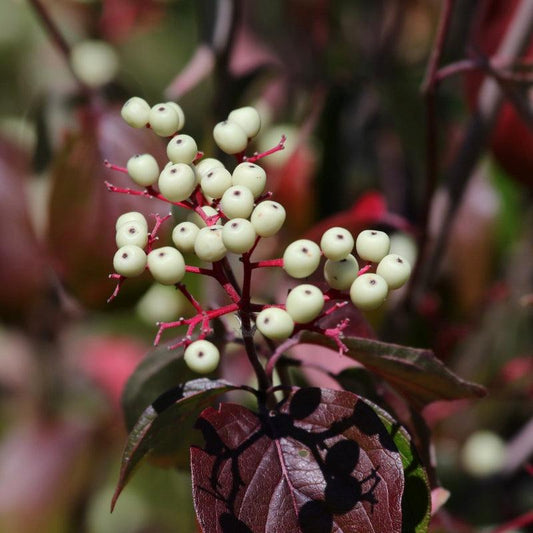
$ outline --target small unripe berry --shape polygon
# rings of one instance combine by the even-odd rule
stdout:
[[[227,250],[222,239],[222,226],[216,225],[200,229],[196,237],[194,247],[194,251],[198,258],[204,261],[211,262],[219,261],[225,257]]]
[[[126,277],[134,277],[140,275],[145,269],[147,262],[147,256],[143,249],[134,245],[126,245],[119,248],[115,254],[113,260],[113,266],[116,273]]]
[[[259,114],[256,109],[250,106],[245,106],[231,111],[228,116],[228,120],[237,123],[245,132],[249,140],[250,139],[256,136],[259,132],[261,125],[261,119]]]
[[[255,198],[259,197],[264,191],[266,184],[266,173],[263,168],[253,163],[244,162],[236,166],[232,174],[232,185],[241,185],[250,189],[254,197]]]
[[[116,244],[118,248],[127,245],[134,245],[144,249],[148,241],[148,234],[145,225],[140,221],[133,220],[123,224],[119,228],[116,232]]]
[[[356,278],[358,274],[359,268],[357,261],[353,255],[349,254],[346,258],[339,261],[326,260],[324,267],[324,278],[330,287],[337,290],[345,290],[349,289]]]
[[[121,215],[117,218],[115,229],[118,230],[120,226],[128,222],[135,221],[142,223],[146,230],[148,226],[145,216],[142,213],[133,211],[134,212],[128,212]]]
[[[231,173],[223,167],[215,167],[204,173],[201,177],[200,185],[204,194],[213,198],[221,198],[225,192],[232,184]]]
[[[139,185],[145,187],[152,185],[157,181],[160,172],[158,163],[152,155],[147,153],[145,154],[137,154],[130,158],[127,163],[127,170],[129,175],[134,182]]]
[[[347,229],[340,227],[334,227],[327,230],[322,236],[320,246],[326,258],[327,258],[333,261],[339,261],[347,257],[352,252],[354,245],[354,240],[352,234]]]
[[[361,259],[372,262],[378,262],[389,253],[390,247],[390,240],[388,235],[382,231],[372,230],[363,230],[358,236],[356,240],[356,247],[357,253]]]
[[[194,190],[196,186],[196,177],[194,171],[191,166],[183,163],[176,163],[164,168],[159,177],[158,186],[161,194],[169,200],[176,202],[180,202],[186,200]]]
[[[300,239],[290,244],[286,249],[283,256],[283,268],[289,275],[295,278],[303,278],[309,276],[315,271],[319,264],[321,255],[319,246],[312,241],[305,239]]]
[[[406,259],[396,254],[389,254],[382,259],[378,265],[376,273],[384,278],[390,289],[397,289],[403,286],[409,278],[411,273],[411,268]]]
[[[220,359],[220,353],[217,347],[212,343],[206,340],[198,340],[193,342],[185,349],[184,356],[185,364],[193,371],[202,374],[207,374],[213,372],[218,366]]]
[[[286,301],[286,310],[295,322],[302,323],[307,323],[319,316],[322,311],[324,304],[324,298],[323,294],[319,288],[313,285],[307,284],[302,284],[292,289],[288,295]]]
[[[172,236],[172,240],[177,249],[185,253],[191,253],[194,249],[194,245],[199,229],[197,225],[191,222],[181,222],[173,229]]]
[[[294,329],[294,322],[290,315],[284,310],[279,308],[271,307],[265,309],[260,312],[255,321],[258,330],[266,337],[273,340],[284,340],[291,336]]]
[[[250,218],[257,234],[262,237],[269,237],[275,235],[282,227],[286,217],[286,212],[284,208],[280,203],[269,200],[266,200],[258,204],[253,211]]]
[[[142,98],[134,96],[125,102],[121,110],[121,115],[124,121],[129,125],[135,128],[141,128],[145,127],[149,120],[150,108],[149,104]]]
[[[231,155],[243,152],[246,148],[248,144],[248,138],[246,132],[237,123],[229,121],[224,121],[217,124],[214,128],[213,135],[215,142],[220,149],[224,152]]]
[[[167,155],[170,161],[174,163],[180,163],[191,164],[196,157],[198,152],[197,144],[193,137],[185,134],[179,134],[172,138],[167,145]]]
[[[224,164],[219,160],[215,158],[202,158],[195,166],[196,170],[200,177],[201,177],[210,170],[214,168],[220,167],[225,168]]]
[[[179,128],[180,123],[178,114],[172,106],[160,103],[152,107],[149,114],[149,123],[152,129],[157,135],[165,137],[173,135]]]
[[[220,201],[220,207],[225,216],[230,219],[237,218],[248,218],[252,212],[254,207],[254,198],[252,192],[246,187],[238,185],[234,185],[227,189],[224,193]]]
[[[252,224],[248,220],[241,218],[234,218],[225,224],[222,231],[222,237],[225,247],[230,251],[234,253],[244,253],[249,251],[254,244],[257,236]]]
[[[164,285],[172,285],[181,281],[185,274],[185,263],[182,254],[175,248],[169,246],[165,246],[151,251],[148,255],[147,260],[148,267],[154,279]]]
[[[185,116],[183,110],[180,105],[174,102],[170,101],[165,103],[167,105],[173,109],[176,113],[178,117],[178,126],[176,131],[179,131],[183,129],[185,125]]]
[[[76,75],[82,82],[91,87],[100,87],[112,81],[116,74],[119,62],[117,54],[113,48],[105,41],[93,40],[87,40],[79,43],[73,46],[70,57],[70,61],[72,69]]]
[[[352,284],[350,288],[350,298],[353,304],[360,309],[365,310],[371,310],[376,309],[382,305],[386,298],[388,293],[388,286],[385,280],[379,275],[370,273],[366,273],[357,277]]]
[[[187,220],[195,224],[200,228],[207,226],[205,222],[199,214],[194,211],[187,216]],[[203,206],[201,209],[207,217],[211,217],[218,214],[217,210],[210,206]]]

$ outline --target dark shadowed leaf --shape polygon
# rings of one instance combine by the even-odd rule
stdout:
[[[46,284],[46,272],[44,254],[33,231],[26,202],[27,197],[25,189],[29,175],[29,160],[26,154],[15,145],[0,137],[0,226],[3,230],[0,242],[0,278],[2,285],[0,292],[0,317],[11,320],[32,311]]]
[[[148,456],[157,455],[157,464],[169,466],[182,466],[184,462],[183,457],[183,451],[188,449],[191,443],[188,436],[200,411],[205,408],[213,398],[236,387],[225,381],[200,378],[180,385],[165,392],[159,397],[143,412],[129,435],[123,455],[119,481],[112,502],[113,507],[119,495],[140,462]]]
[[[118,186],[136,188],[127,175],[106,169],[103,164],[106,159],[115,164],[125,167],[129,158],[137,153],[151,152],[162,164],[164,155],[164,143],[150,131],[132,129],[123,122],[117,109],[110,109],[80,120],[81,133],[71,135],[55,160],[52,173],[52,188],[49,209],[50,217],[48,241],[56,270],[71,292],[86,305],[104,307],[114,287],[107,275],[113,271],[112,260],[116,250],[115,237],[115,223],[118,216],[127,211],[138,210],[148,215],[155,212],[166,215],[169,211],[168,204],[135,196],[108,192],[104,183],[106,179]],[[125,284],[125,290],[135,284],[134,279]],[[153,219],[148,216],[150,227]]]
[[[406,397],[416,407],[421,408],[434,401],[482,397],[485,393],[485,389],[479,385],[462,380],[447,368],[430,350],[418,349],[382,342],[370,339],[348,337],[342,340],[349,351],[344,355],[361,363],[368,369],[381,376]],[[300,338],[302,344],[317,344],[338,351],[338,347],[332,339],[320,334],[309,332],[303,332]]]
[[[202,414],[196,425],[204,434],[205,448],[191,448],[194,504],[203,533],[227,533],[235,531],[260,533],[277,532],[329,533],[333,530],[338,532],[371,531],[398,533],[402,531],[402,497],[404,486],[401,456],[388,430],[370,405],[352,393],[327,389],[305,388],[292,393],[277,409],[257,414],[239,405],[222,403],[218,409],[208,408]]]
[[[169,350],[165,347],[159,347],[148,352],[130,376],[123,390],[121,399],[127,430],[131,431],[141,415],[152,402],[166,391],[195,378],[197,375],[188,369],[183,359],[183,349]]]

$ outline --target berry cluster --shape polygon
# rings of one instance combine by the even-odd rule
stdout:
[[[118,248],[113,261],[115,273],[110,276],[118,280],[115,296],[125,278],[137,276],[147,270],[157,282],[166,285],[175,285],[193,305],[197,313],[194,317],[160,324],[156,344],[164,330],[183,325],[188,327],[186,336],[173,346],[185,345],[184,359],[190,368],[200,373],[209,373],[217,367],[220,357],[219,349],[205,338],[211,333],[210,321],[224,315],[237,312],[243,325],[243,339],[246,328],[253,335],[253,324],[265,338],[284,341],[300,330],[318,331],[335,339],[341,351],[345,348],[340,339],[347,320],[342,320],[337,328],[322,330],[319,325],[320,319],[344,306],[349,300],[361,310],[373,310],[383,304],[390,290],[400,288],[409,279],[410,267],[407,261],[398,255],[390,253],[390,240],[385,232],[365,229],[355,240],[347,229],[333,226],[323,234],[319,244],[307,239],[296,240],[287,246],[282,258],[252,262],[251,257],[260,239],[275,236],[284,224],[286,213],[282,205],[270,199],[271,193],[266,192],[267,174],[255,161],[283,148],[284,138],[272,150],[249,157],[244,155],[249,142],[260,130],[260,116],[253,107],[244,107],[232,111],[226,120],[217,124],[213,131],[214,140],[221,150],[236,157],[238,163],[231,172],[218,158],[204,158],[193,138],[179,132],[186,122],[181,108],[172,102],[150,106],[141,98],[133,97],[122,108],[123,119],[133,127],[150,127],[155,133],[169,138],[167,149],[168,163],[161,169],[152,154],[139,154],[130,158],[125,168],[106,163],[109,168],[128,173],[132,181],[143,189],[121,189],[107,182],[111,191],[156,198],[190,210],[187,220],[177,224],[172,231],[172,246],[154,247],[160,225],[172,216],[156,217],[154,228],[150,231],[145,217],[139,212],[124,213],[116,222],[116,243]],[[324,292],[312,283],[302,283],[290,291],[284,304],[264,305],[253,302],[249,293],[253,269],[265,267],[282,267],[289,276],[298,279],[307,278],[318,269],[324,256],[323,275],[329,289]],[[216,309],[204,309],[182,282],[186,272],[210,276],[218,281],[232,302]],[[239,254],[244,270],[242,287],[238,285],[226,257],[228,253]],[[202,261],[210,264],[210,269],[187,265],[183,254],[193,254]],[[353,251],[365,264],[361,269]],[[334,302],[333,306],[325,306],[326,302]]]

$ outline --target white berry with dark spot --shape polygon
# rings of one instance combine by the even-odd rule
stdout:
[[[283,256],[283,268],[289,275],[295,278],[303,278],[309,276],[315,271],[319,264],[321,254],[319,246],[315,242],[305,239],[300,239],[290,244],[286,249]]]
[[[209,341],[205,340],[198,340],[193,342],[185,349],[184,356],[185,364],[193,371],[200,374],[207,374],[213,372],[218,367],[220,359],[220,353],[217,347]]]
[[[386,233],[376,230],[363,230],[358,236],[356,240],[356,251],[360,258],[364,260],[377,263],[390,252],[390,238]]]
[[[350,288],[350,298],[353,304],[358,308],[362,310],[373,310],[379,308],[384,302],[388,294],[389,287],[384,279],[379,275],[371,273],[366,273],[357,277],[352,284]]]
[[[322,236],[320,246],[326,258],[327,258],[333,261],[339,261],[347,257],[352,252],[354,245],[354,240],[352,234],[347,229],[340,227],[334,227],[327,230]]]
[[[258,330],[266,337],[273,340],[284,340],[291,336],[294,329],[294,321],[287,311],[279,308],[271,307],[262,310],[256,318],[256,325]]]
[[[185,263],[182,255],[175,247],[166,246],[151,251],[148,255],[147,260],[148,268],[154,279],[164,285],[171,285],[180,282],[183,278],[185,274]]]
[[[140,275],[145,269],[147,262],[147,256],[143,249],[134,245],[126,245],[119,248],[115,254],[113,260],[113,266],[116,273],[128,278]]]
[[[309,284],[303,284],[297,286],[290,291],[286,300],[286,310],[295,322],[302,323],[309,323],[321,314],[324,304],[324,297],[322,291],[316,286]]]
[[[407,260],[397,254],[389,254],[382,259],[378,265],[376,273],[384,278],[390,289],[397,289],[403,286],[409,278],[411,273],[411,267]]]

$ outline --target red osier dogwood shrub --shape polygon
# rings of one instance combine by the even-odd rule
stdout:
[[[222,151],[235,156],[238,164],[230,172],[219,159],[204,158],[192,137],[179,133],[186,118],[175,102],[150,106],[140,98],[132,98],[123,106],[122,116],[132,127],[150,127],[156,134],[170,138],[167,148],[168,162],[162,169],[151,154],[134,155],[123,168],[108,162],[107,167],[127,173],[139,188],[125,189],[106,183],[110,191],[158,199],[172,206],[172,214],[156,215],[151,231],[144,216],[136,212],[124,213],[117,222],[117,252],[114,258],[115,298],[124,280],[148,271],[158,283],[175,286],[191,304],[195,314],[159,324],[155,345],[170,328],[187,327],[165,350],[156,350],[143,361],[129,381],[123,397],[130,432],[113,505],[138,463],[148,457],[166,465],[185,466],[188,448],[201,431],[203,444],[190,447],[193,499],[202,532],[327,532],[334,531],[427,532],[430,516],[431,489],[436,485],[414,414],[431,401],[479,396],[483,389],[456,377],[429,351],[394,345],[353,334],[353,321],[364,321],[362,313],[381,307],[391,290],[400,288],[409,278],[410,266],[403,257],[391,252],[388,234],[374,229],[363,230],[355,239],[345,227],[327,226],[318,243],[302,238],[288,245],[280,258],[254,259],[261,241],[279,233],[285,220],[284,206],[270,199],[267,174],[256,161],[284,148],[284,140],[267,152],[246,156],[247,145],[260,129],[260,117],[253,107],[238,108],[214,128],[214,140]],[[331,357],[352,361],[354,365],[339,373],[328,372],[338,383],[337,390],[295,385],[303,381],[296,371],[307,364],[290,356],[290,349],[300,344],[317,345],[331,350]],[[298,282],[281,302],[254,297],[253,275],[278,267]],[[220,360],[229,357],[228,345],[242,347],[258,385],[234,383],[216,376]],[[221,305],[205,306],[187,287],[187,276],[201,276],[216,281],[227,301]],[[189,211],[188,220],[177,223],[172,232],[173,246],[156,246],[160,226],[182,216],[178,207]],[[244,405],[219,401],[219,397],[238,390],[248,392],[251,400]],[[221,327],[222,318],[236,316],[239,328]],[[150,394],[155,390],[163,393],[154,401]],[[191,378],[194,371],[210,377]]]

